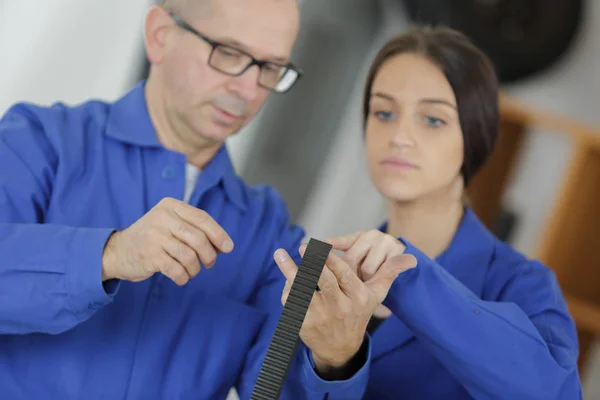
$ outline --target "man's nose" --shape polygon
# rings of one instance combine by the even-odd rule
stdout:
[[[258,80],[260,73],[260,69],[257,65],[253,65],[247,70],[239,76],[233,77],[231,82],[230,89],[241,98],[247,101],[253,101],[258,95],[261,89],[261,88],[258,84]]]

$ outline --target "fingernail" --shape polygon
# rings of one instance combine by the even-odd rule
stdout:
[[[274,255],[275,255],[276,260],[281,262],[285,261],[286,256],[284,251],[281,249],[277,249],[275,253]]]
[[[229,238],[222,243],[222,250],[225,252],[230,252],[232,251],[234,246],[232,241]]]

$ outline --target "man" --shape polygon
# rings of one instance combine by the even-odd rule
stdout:
[[[271,91],[284,92],[292,87],[300,73],[288,62],[298,31],[298,10],[294,0],[178,0],[150,8],[145,23],[145,43],[151,69],[148,81],[141,83],[113,105],[93,100],[76,107],[17,104],[0,121],[0,399],[220,399],[234,386],[242,398],[249,398],[279,314],[286,276],[291,280],[300,257],[298,251],[304,232],[289,223],[284,203],[270,187],[249,188],[235,175],[224,142],[255,116]],[[363,343],[364,325],[405,263],[388,263],[372,285],[362,284],[342,260],[332,254],[319,284],[322,289],[310,309],[301,333],[303,341],[282,398],[335,399],[365,388],[368,343]],[[332,342],[328,332],[348,332],[340,326],[351,323],[358,327],[353,334]]]

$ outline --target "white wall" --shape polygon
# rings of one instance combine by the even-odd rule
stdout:
[[[383,219],[385,212],[383,200],[370,181],[367,170],[363,144],[362,125],[362,98],[363,86],[371,61],[381,46],[390,36],[407,26],[407,21],[398,1],[381,0],[382,20],[382,28],[369,54],[364,57],[365,62],[359,77],[353,80],[355,87],[353,96],[349,99],[338,99],[347,102],[348,106],[337,133],[334,147],[327,161],[316,188],[312,194],[301,221],[307,232],[307,236],[319,238],[373,228]]]
[[[4,112],[13,102],[25,100],[46,104],[59,100],[69,103],[78,103],[91,97],[112,100],[121,96],[129,87],[141,66],[143,31],[143,19],[150,0],[105,0],[101,1],[55,0],[32,1],[16,0],[3,0],[0,4],[0,53],[2,57],[0,80],[0,114]]]

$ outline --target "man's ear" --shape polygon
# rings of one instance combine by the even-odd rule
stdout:
[[[160,64],[162,61],[166,52],[167,36],[168,27],[173,24],[172,20],[163,8],[156,6],[152,6],[147,13],[144,24],[144,39],[147,56],[150,64]]]

